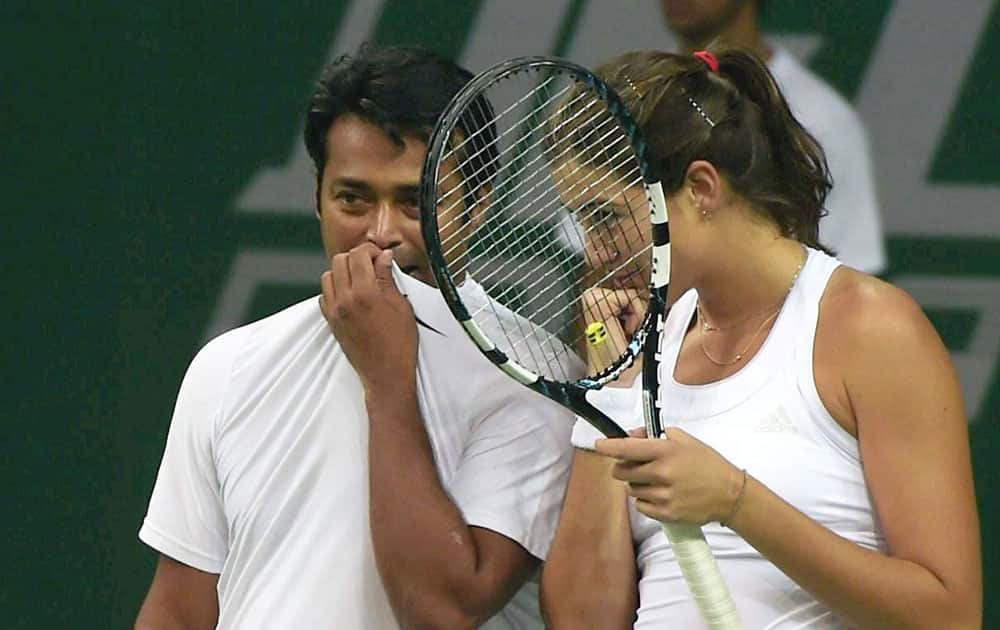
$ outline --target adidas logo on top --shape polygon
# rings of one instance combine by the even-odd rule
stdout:
[[[754,430],[755,433],[798,433],[798,428],[788,415],[784,408],[780,406],[770,414],[759,420]]]

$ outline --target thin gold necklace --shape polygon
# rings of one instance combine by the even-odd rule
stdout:
[[[761,314],[766,311],[757,312],[749,318],[745,318],[739,322],[723,329],[710,324],[704,316],[700,304],[700,298],[696,303],[697,318],[702,322],[702,332],[699,344],[703,354],[714,364],[720,367],[726,367],[734,365],[742,360],[746,354],[756,341],[761,332],[767,324],[776,318],[781,308],[794,287],[805,263],[807,254],[799,264],[792,278],[787,291],[772,313],[761,322],[751,337],[747,345],[729,361],[722,361],[711,355],[705,343],[705,338],[708,333],[723,330],[729,330],[747,321],[753,317]]]
[[[735,329],[758,317],[772,312],[781,306],[783,300],[770,304],[765,308],[745,316],[733,323],[726,326],[720,326],[710,323],[704,315],[699,299],[696,303],[697,315],[702,323],[702,328],[704,332],[724,331]]]
[[[711,362],[720,367],[725,367],[733,365],[742,360],[745,354],[755,342],[760,333],[766,325],[776,317],[780,309],[777,309],[761,322],[748,343],[732,360],[726,361],[722,361],[712,356],[709,352],[705,344],[705,333],[702,334],[701,339],[700,346],[703,353]]]

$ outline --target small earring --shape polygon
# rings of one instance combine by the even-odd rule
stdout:
[[[700,212],[702,216],[705,220],[710,220],[711,216],[709,212],[703,208],[700,208]]]

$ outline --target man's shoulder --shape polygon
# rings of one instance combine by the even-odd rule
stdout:
[[[421,351],[423,358],[418,364],[423,379],[440,384],[441,388],[462,401],[465,412],[480,418],[496,415],[520,414],[526,409],[534,409],[533,421],[548,422],[550,414],[558,415],[570,413],[507,375],[480,351],[461,325],[456,322],[435,330],[421,330]],[[559,372],[573,377],[582,376],[585,366],[555,336],[514,313],[488,296],[477,287],[473,289],[466,287],[463,292],[481,291],[480,299],[490,304],[482,313],[474,318],[485,336],[495,344],[497,349],[532,371],[544,373],[553,369],[546,361],[559,364]],[[518,330],[519,337],[513,341],[505,335],[504,330]],[[556,380],[572,380],[572,378],[560,378]]]
[[[841,129],[846,125],[863,127],[860,117],[851,103],[832,86],[793,56],[791,52],[779,47],[775,47],[773,56],[768,65],[795,115],[811,130],[813,126],[827,127]]]
[[[489,295],[480,287],[479,309],[484,315],[476,320],[483,331],[496,345],[499,350],[522,366],[551,380],[562,381],[572,381],[585,376],[586,366],[582,359],[556,334],[534,321],[512,310],[495,298]],[[552,317],[550,308],[550,321],[558,322],[559,317]],[[565,322],[557,324],[557,328],[565,328]]]
[[[283,309],[275,313],[224,332],[208,341],[198,352],[192,361],[191,369],[207,364],[216,370],[224,369],[225,365],[250,360],[257,356],[267,356],[267,348],[272,347],[279,348],[285,345],[289,337],[300,335],[304,330],[317,327],[322,322],[322,316],[317,303],[317,297],[313,296]]]

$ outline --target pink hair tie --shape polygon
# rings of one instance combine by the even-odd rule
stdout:
[[[718,73],[719,69],[719,63],[717,58],[710,52],[703,50],[692,53],[692,54],[706,64],[711,72]]]

